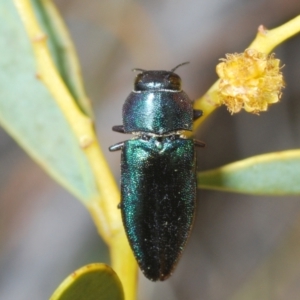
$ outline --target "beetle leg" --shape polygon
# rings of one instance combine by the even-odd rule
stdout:
[[[117,206],[118,209],[121,209],[121,201]]]
[[[193,139],[195,140],[193,140],[194,142],[194,146],[197,147],[205,147],[205,143],[201,141]]]
[[[113,126],[112,129],[113,131],[121,133],[125,133],[124,128],[124,126],[122,125],[115,125],[117,126]]]
[[[109,151],[114,152],[112,151],[117,151],[122,149],[124,145],[124,142],[120,142],[116,144],[109,147]]]
[[[203,111],[201,110],[194,109],[193,112],[193,119],[194,121],[201,117],[203,115]]]

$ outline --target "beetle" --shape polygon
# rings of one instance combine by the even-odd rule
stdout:
[[[193,109],[192,102],[187,95],[181,88],[181,78],[173,71],[187,63],[182,63],[170,71],[156,70],[133,69],[140,72],[135,79],[133,91],[129,95],[123,106],[123,125],[113,126],[112,130],[120,133],[133,134],[134,138],[116,144],[110,147],[110,151],[122,150],[121,155],[121,201],[119,205],[125,230],[131,247],[141,270],[148,279],[154,281],[167,279],[171,274],[181,255],[191,230],[195,214],[196,200],[196,155],[195,147],[205,147],[204,143],[197,140],[189,139],[184,135],[184,131],[192,131],[193,121],[201,117],[202,111]]]

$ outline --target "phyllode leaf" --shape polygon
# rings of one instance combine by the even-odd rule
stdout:
[[[20,18],[12,1],[1,1],[0,10],[0,19],[2,20],[0,28],[0,47],[1,51],[0,60],[0,123],[18,142],[37,161],[54,177],[63,185],[81,199],[90,199],[96,197],[98,193],[93,174],[88,161],[66,119],[50,93],[37,74],[37,68],[33,50]]]
[[[226,165],[217,169],[205,171],[198,174],[198,187],[206,189],[210,189],[258,195],[300,195],[300,149],[265,154],[252,157]]]
[[[33,9],[33,3],[40,3],[34,8],[39,10],[39,5],[45,10],[54,9],[51,0],[42,0],[37,2],[28,0],[0,1],[0,15],[3,21],[3,25],[0,29],[0,48],[4,49],[0,59],[0,123],[31,156],[37,162],[56,180],[79,199],[89,211],[101,236],[110,248],[112,266],[122,281],[127,299],[135,299],[137,267],[126,238],[119,211],[117,207],[120,197],[119,191],[103,154],[99,146],[88,108],[76,101],[76,96],[55,63],[57,53],[49,51],[49,41],[60,27],[55,27],[50,35],[39,23]],[[70,51],[60,57],[63,61],[74,54]],[[52,12],[52,17],[58,18],[57,14]],[[60,33],[59,38],[65,39]]]
[[[40,25],[48,36],[47,43],[51,52],[52,59],[54,60],[56,67],[65,84],[82,111],[90,117],[93,117],[91,104],[85,92],[82,80],[80,66],[77,57],[76,52],[71,39],[63,21],[60,16],[56,8],[53,4],[51,0],[31,0],[31,3]]]
[[[114,271],[107,265],[98,263],[94,263],[85,266],[75,271],[64,280],[57,289],[49,300],[124,300],[124,295],[121,283],[118,277]]]

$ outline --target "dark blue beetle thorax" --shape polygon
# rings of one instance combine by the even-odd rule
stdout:
[[[123,109],[123,119],[124,129],[126,133],[137,132],[149,132],[157,134],[164,134],[180,130],[192,130],[193,110],[191,102],[187,95],[183,91],[179,92],[167,91],[161,91],[145,91],[138,93],[132,92],[126,100]]]
[[[124,130],[126,133],[139,132],[149,132],[160,135],[181,130],[186,130],[191,131],[193,122],[193,110],[192,103],[188,96],[181,89],[181,79],[177,74],[165,71],[146,71],[137,75],[134,86],[134,89],[126,100],[123,107],[123,120]]]

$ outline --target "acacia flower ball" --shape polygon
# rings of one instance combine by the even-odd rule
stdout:
[[[216,71],[220,78],[219,89],[219,98],[220,104],[225,104],[231,113],[231,114],[236,113],[243,109],[249,112],[257,114],[261,111],[266,111],[269,104],[278,102],[281,96],[281,91],[284,86],[283,74],[281,73],[280,60],[274,58],[274,54],[269,55],[258,51],[254,49],[246,49],[243,53],[227,54],[225,59],[221,59],[221,63],[217,65]]]

